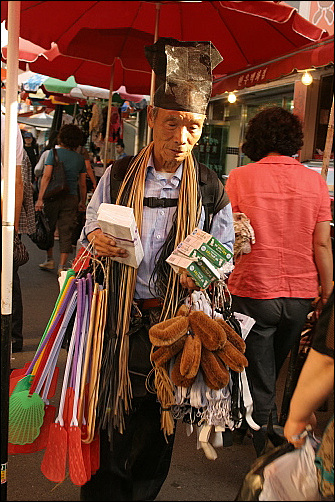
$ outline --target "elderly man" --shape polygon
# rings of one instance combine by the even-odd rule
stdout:
[[[126,296],[119,278],[129,267],[113,269],[109,308],[111,312],[110,343],[105,341],[105,362],[101,375],[103,389],[100,393],[98,415],[101,424],[107,425],[108,432],[101,428],[101,468],[81,490],[82,500],[154,500],[167,476],[171,458],[174,434],[164,436],[160,423],[160,405],[155,394],[148,392],[145,384],[147,375],[151,369],[148,330],[152,324],[175,315],[177,304],[195,284],[185,273],[179,278],[165,261],[176,245],[197,227],[207,230],[232,250],[234,241],[234,232],[231,206],[222,186],[215,173],[196,161],[192,151],[201,135],[211,88],[212,70],[221,60],[221,56],[210,42],[182,42],[172,39],[161,38],[152,46],[146,48],[146,55],[156,74],[158,84],[153,106],[148,106],[148,122],[153,131],[153,141],[133,158],[127,157],[114,163],[102,177],[87,209],[87,220],[81,238],[84,245],[92,244],[98,256],[127,257],[126,250],[116,246],[114,239],[104,234],[98,226],[97,212],[102,202],[133,206],[144,252],[144,257],[138,268],[126,276],[130,290]],[[115,368],[127,375],[119,363],[124,339],[129,339],[128,369],[131,385],[131,411],[127,410],[127,399],[123,397],[124,418],[118,422],[114,420],[120,409],[120,400],[111,399],[113,392],[124,396],[120,378],[112,385],[109,380],[115,378]],[[107,410],[106,402],[115,404],[114,409]],[[127,333],[118,327],[124,324],[130,329]],[[140,328],[136,330],[136,319],[140,321]],[[119,263],[112,261],[114,267],[120,267]],[[122,303],[122,295],[127,297]]]

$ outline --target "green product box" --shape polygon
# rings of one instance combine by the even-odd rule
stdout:
[[[214,248],[207,244],[207,243],[203,243],[198,249],[199,252],[205,257],[215,266],[219,268],[223,265],[226,261],[225,257],[222,257],[221,254],[217,253]]]
[[[225,263],[226,259],[207,244],[196,238],[192,236],[188,236],[184,241],[177,246],[176,251],[190,257],[198,259],[205,257],[215,266],[219,268]]]
[[[225,259],[224,262],[228,261],[233,257],[233,253],[225,246],[219,241],[215,238],[213,236],[207,244],[222,256],[223,255]]]
[[[187,270],[190,274],[194,280],[197,285],[202,288],[207,288],[212,281],[211,280],[206,274],[202,271],[197,262],[192,262],[187,268]]]
[[[196,228],[190,235],[202,241],[202,243],[206,244],[212,248],[217,253],[222,257],[223,257],[225,261],[229,261],[233,257],[233,253],[224,245],[218,240],[210,234],[198,228]]]
[[[203,257],[199,260],[198,260],[197,264],[201,270],[205,273],[207,277],[209,277],[211,281],[219,280],[220,279],[220,275],[217,269],[213,266],[211,262],[204,257]]]

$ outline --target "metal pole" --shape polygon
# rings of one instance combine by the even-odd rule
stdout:
[[[327,133],[324,152],[323,158],[323,162],[321,171],[321,175],[323,176],[326,181],[328,179],[327,178],[329,163],[332,147],[333,138],[334,132],[334,95],[333,97],[332,104],[330,114],[328,125]]]
[[[12,305],[13,263],[13,246],[15,203],[16,152],[17,128],[17,93],[18,71],[19,43],[20,11],[21,1],[8,1],[8,41],[7,64],[6,99],[5,135],[3,173],[3,196],[2,219],[2,252],[3,260],[1,278],[1,397],[1,500],[7,500],[7,475],[8,453],[8,432],[9,398],[10,352]]]
[[[115,60],[111,68],[111,74],[109,92],[108,108],[107,119],[106,130],[105,141],[104,162],[103,164],[105,172],[107,165],[107,158],[108,142],[110,127],[111,112],[112,100],[113,87],[114,83],[113,84],[114,78],[114,74]]]
[[[154,39],[154,43],[157,41],[158,37],[159,24],[160,10],[161,5],[158,1],[156,4],[156,11],[155,28]],[[155,74],[153,70],[151,72],[151,76],[150,97],[150,105],[154,105],[153,104],[155,89]],[[150,143],[152,130],[151,129],[148,124],[147,129],[147,145]]]

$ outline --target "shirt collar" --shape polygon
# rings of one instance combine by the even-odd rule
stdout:
[[[300,162],[296,159],[292,157],[281,155],[277,156],[268,156],[261,159],[257,162],[259,163],[270,164],[268,163],[275,164],[299,164],[300,166]]]
[[[159,172],[155,170],[153,159],[153,155],[151,154],[148,161],[147,170],[147,178],[149,178],[154,179],[152,178],[160,179],[164,179],[164,174]],[[182,178],[183,167],[183,163],[182,162],[180,166],[179,166],[171,179],[171,181],[174,185],[173,180],[177,179],[179,184]]]

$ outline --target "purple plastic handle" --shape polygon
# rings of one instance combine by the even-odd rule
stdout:
[[[68,290],[60,307],[58,312],[47,333],[44,339],[40,345],[32,361],[25,374],[26,375],[30,374],[35,364],[47,343],[52,334],[56,327],[61,317],[65,311],[66,307],[72,296],[76,286],[75,281],[73,281]]]
[[[85,278],[83,278],[78,280],[78,290],[77,313],[77,323],[75,341],[75,347],[73,359],[72,363],[72,367],[70,385],[73,389],[75,386],[76,371],[78,360],[78,356],[82,326],[83,316],[83,310],[85,291]]]
[[[87,292],[88,290],[88,319],[90,318],[91,306],[92,299],[93,293],[92,275],[89,273],[88,272],[86,279],[86,281],[88,285]]]

